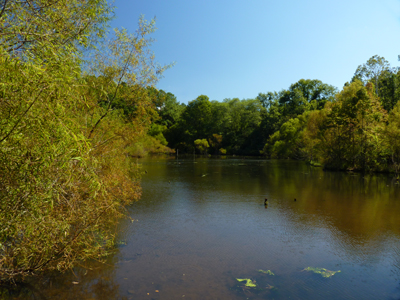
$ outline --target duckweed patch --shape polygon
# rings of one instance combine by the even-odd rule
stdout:
[[[303,270],[303,271],[307,271],[312,272],[318,274],[320,274],[322,277],[327,278],[331,277],[337,273],[342,271],[338,270],[339,271],[331,271],[324,268],[318,268],[308,267],[304,269]]]
[[[269,275],[274,276],[276,275],[270,270],[264,271],[266,270],[259,269],[258,272]]]
[[[256,269],[250,274],[246,274],[242,277],[236,278],[236,282],[234,286],[229,289],[238,295],[246,297],[248,299],[264,299],[277,296],[278,290],[275,284],[276,278],[271,276],[265,276],[268,275],[275,275],[271,270],[266,270]]]
[[[248,287],[255,287],[257,286],[252,280],[248,278],[242,279],[236,278],[237,281],[241,282],[246,281],[246,282],[245,286]]]

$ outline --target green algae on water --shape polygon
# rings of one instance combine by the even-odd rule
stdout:
[[[331,271],[324,268],[316,268],[308,267],[302,270],[305,271],[310,271],[314,273],[319,274],[323,277],[326,278],[328,278],[339,272],[341,272],[340,270],[336,271]]]
[[[256,287],[256,285],[252,280],[248,278],[242,279],[236,278],[236,280],[240,282],[245,281],[246,281],[246,282],[245,286],[248,287]]]
[[[264,271],[266,270],[259,269],[258,272],[273,276],[275,276],[275,274],[270,270]]]

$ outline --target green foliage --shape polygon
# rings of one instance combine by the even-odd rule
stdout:
[[[180,104],[172,93],[168,92],[168,93],[162,90],[155,90],[153,87],[153,92],[155,95],[155,105],[160,118],[157,122],[158,123],[169,128],[173,125],[177,123],[182,113],[186,106],[184,104]]]
[[[126,147],[126,153],[133,157],[144,157],[151,153],[173,153],[174,151],[164,145],[157,137],[153,137],[148,135],[142,135],[136,138],[133,143],[129,143]]]
[[[270,138],[268,142],[265,146],[263,152],[270,153],[272,157],[283,158],[302,158],[301,147],[302,149],[302,133],[307,123],[308,113],[305,113],[297,118],[290,119],[282,125],[280,129],[273,134]]]
[[[163,134],[164,129],[165,131],[165,126],[160,125],[153,123],[150,128],[148,132],[148,134],[158,140],[159,140],[162,145],[166,146],[168,143]]]
[[[252,280],[248,278],[242,279],[236,278],[237,281],[241,282],[245,281],[246,282],[245,285],[247,287],[255,287],[257,286]]]
[[[337,273],[341,272],[340,270],[338,271],[331,271],[324,268],[318,268],[308,267],[303,270],[303,271],[307,271],[312,272],[318,274],[320,274],[322,277],[327,278],[331,277]]]
[[[213,134],[208,140],[210,146],[214,151],[214,153],[218,154],[220,146],[221,146],[223,138],[222,135],[217,134]]]
[[[270,270],[264,271],[266,270],[259,269],[258,272],[269,275],[274,276],[276,275]]]
[[[398,112],[396,104],[400,98],[400,92],[397,88],[400,74],[396,69],[391,68],[383,57],[374,56],[363,65],[360,65],[350,83],[346,83],[342,91],[338,92],[336,88],[318,80],[302,79],[291,85],[288,89],[277,92],[259,93],[256,99],[239,100],[238,98],[226,99],[222,102],[212,101],[206,96],[202,95],[189,103],[186,107],[182,106],[182,113],[170,123],[164,115],[162,119],[167,128],[163,133],[170,146],[182,152],[194,153],[193,141],[207,139],[213,154],[223,153],[218,149],[223,149],[230,154],[258,155],[262,154],[268,157],[300,159],[305,159],[313,164],[333,169],[369,171],[399,170],[397,143],[398,136],[397,129]],[[386,114],[393,110],[388,122]],[[177,107],[178,103],[173,100],[173,107]],[[164,104],[159,104],[160,114]]]
[[[346,84],[342,91],[338,93],[335,100],[330,99],[320,102],[325,104],[319,108],[317,98],[310,97],[313,93],[312,86],[305,84],[313,82],[300,80],[287,91],[277,93],[259,94],[259,98],[266,102],[269,110],[260,127],[265,128],[264,131],[269,133],[269,137],[263,149],[262,153],[268,156],[283,158],[305,158],[315,164],[322,164],[327,168],[348,170],[381,171],[393,168],[397,170],[397,153],[395,149],[397,134],[395,125],[386,125],[387,115],[382,106],[390,108],[397,102],[396,75],[383,61],[374,63],[371,59],[358,74],[351,82]],[[365,86],[358,78],[368,77],[371,72],[378,75],[381,99],[377,97],[373,84],[367,79]],[[388,124],[397,120],[397,116],[392,118]],[[300,116],[295,114],[304,111]],[[335,89],[327,89],[331,93]],[[291,105],[297,109],[290,109]]]
[[[210,129],[211,125],[211,103],[208,97],[204,95],[200,95],[193,101],[189,102],[182,114],[182,118],[185,125],[187,129],[190,133],[195,139],[202,138],[206,138],[209,134]]]
[[[204,154],[208,153],[207,152],[208,147],[209,149],[209,144],[207,140],[205,139],[198,139],[194,141],[195,148],[201,153]]]
[[[398,89],[399,77],[400,76],[398,68],[392,68],[389,63],[385,58],[375,55],[368,60],[365,64],[358,66],[358,67],[352,80],[353,83],[356,80],[362,80],[365,85],[369,82],[374,84],[375,88],[375,92],[377,96],[379,96],[381,104],[385,110],[389,112],[396,104],[400,99],[400,90]]]
[[[383,107],[386,111],[390,112],[396,104],[400,99],[400,90],[398,87],[400,80],[400,72],[390,71],[386,70],[380,74],[378,81],[378,88],[380,101]]]
[[[215,101],[209,101],[207,96],[203,95],[192,101],[185,107],[179,120],[165,132],[165,136],[170,145],[180,151],[193,152],[191,146],[194,140],[201,139],[208,139],[212,152],[217,154],[222,145],[228,152],[235,153],[246,152],[248,148],[253,148],[258,146],[252,145],[255,139],[251,136],[261,122],[264,109],[258,99],[238,100],[240,99],[225,99],[222,103]]]
[[[207,137],[211,135],[210,131],[211,125],[211,103],[207,96],[201,95],[194,100],[188,103],[181,113],[181,117],[178,122],[173,125],[165,132],[165,136],[170,146],[176,148],[181,152],[193,152],[193,142],[198,139],[207,139]]]
[[[224,102],[227,108],[227,114],[226,121],[223,132],[224,140],[223,145],[227,148],[228,152],[239,154],[243,154],[258,146],[253,144],[256,140],[251,134],[260,126],[265,108],[263,107],[258,99],[254,99],[240,100],[235,98],[233,99],[225,99]]]
[[[257,97],[258,101],[259,100],[263,107],[269,110],[274,103],[277,103],[279,100],[279,94],[276,92],[269,92],[265,93],[259,93]]]
[[[57,62],[52,61],[53,69],[62,60],[64,55],[69,58],[72,50],[76,54],[77,47],[90,47],[100,38],[104,36],[108,21],[110,20],[113,8],[104,0],[89,0],[85,1],[77,0],[67,0],[53,1],[49,0],[35,1],[24,1],[3,1],[1,5],[0,25],[2,32],[0,39],[1,50],[11,55],[26,59],[47,60],[50,64],[49,56],[56,56],[61,60]]]
[[[260,93],[256,99],[239,100],[238,98],[226,99],[222,102],[212,101],[206,96],[202,95],[188,104],[183,110],[178,119],[174,118],[174,122],[168,122],[168,117],[162,116],[163,124],[168,124],[168,129],[164,131],[164,135],[171,147],[176,148],[180,151],[193,152],[192,144],[195,139],[208,139],[212,152],[217,154],[221,146],[229,153],[236,154],[259,155],[261,151],[266,155],[281,157],[294,156],[298,158],[303,155],[300,150],[301,142],[300,135],[294,132],[290,127],[300,129],[306,126],[302,116],[299,126],[293,124],[290,120],[306,112],[321,109],[326,103],[334,101],[335,88],[318,80],[306,80],[302,79],[281,92],[269,92],[265,94]],[[163,107],[160,103],[160,116]],[[176,108],[177,102],[171,102]],[[216,135],[224,137],[216,139]],[[286,149],[289,144],[291,149]]]
[[[320,129],[325,121],[328,113],[328,109],[319,110],[310,112],[308,116],[308,120],[306,126],[303,131],[302,140],[304,145],[303,152],[307,160],[313,165],[323,166],[320,162],[322,161],[322,151],[320,151],[319,147],[324,139],[324,137]]]
[[[279,102],[283,107],[283,114],[292,117],[299,115],[308,110],[321,109],[324,107],[327,102],[332,102],[337,91],[332,85],[325,84],[318,80],[307,80],[301,79],[296,83],[291,85],[288,90],[283,91],[280,93]]]
[[[314,132],[307,134],[308,139],[307,142],[313,144],[308,149],[315,148],[319,153],[319,157],[321,157],[325,167],[339,169],[362,170],[381,170],[387,167],[384,155],[385,150],[383,146],[383,126],[386,119],[386,113],[382,108],[375,94],[373,85],[369,83],[365,87],[361,81],[356,80],[346,87],[338,94],[336,102],[325,108],[325,112],[319,115],[315,115],[312,119],[313,124],[307,128]],[[317,126],[315,129],[311,126]]]
[[[29,275],[51,270],[65,270],[86,259],[99,259],[108,254],[115,242],[115,222],[125,213],[125,206],[140,197],[140,174],[138,166],[127,157],[127,150],[147,134],[151,122],[157,116],[146,86],[154,84],[166,68],[155,66],[152,55],[148,51],[149,41],[145,36],[154,30],[154,24],[140,19],[138,34],[133,36],[124,31],[117,31],[110,43],[103,43],[109,50],[96,54],[98,61],[89,60],[86,64],[86,74],[82,74],[82,47],[89,47],[95,37],[101,38],[110,18],[111,8],[104,0],[62,1],[4,1],[0,21],[3,32],[0,38],[0,86],[0,225],[0,281],[17,280]]]
[[[375,91],[378,96],[379,94],[379,78],[383,72],[384,73],[390,71],[390,65],[388,61],[383,57],[377,55],[373,55],[365,64],[358,66],[356,71],[354,77],[361,80],[365,83],[372,81],[375,86]]]
[[[398,174],[400,170],[400,103],[399,101],[390,113],[388,117],[388,122],[384,129],[383,133],[384,137],[383,138],[385,142],[385,147],[387,150],[387,154],[391,161],[395,172]]]

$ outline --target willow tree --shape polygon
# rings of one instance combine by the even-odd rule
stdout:
[[[126,139],[122,135],[127,125],[120,112],[97,107],[101,97],[106,97],[111,103],[120,89],[122,81],[128,77],[133,78],[136,70],[129,69],[137,61],[155,58],[140,50],[148,47],[141,39],[129,43],[128,59],[122,62],[122,68],[116,65],[108,65],[107,72],[116,75],[99,87],[98,82],[93,86],[87,76],[82,76],[83,50],[92,46],[103,37],[113,9],[105,0],[25,0],[18,1],[2,0],[0,4],[0,114],[0,200],[0,281],[15,280],[30,274],[48,270],[65,270],[72,267],[77,261],[102,257],[114,243],[115,233],[111,226],[124,213],[124,206],[140,196],[139,176],[129,177],[126,158],[123,154]],[[154,82],[153,77],[148,73],[143,75],[143,85]],[[150,28],[141,26],[143,36],[151,32]],[[124,47],[124,40],[122,35],[116,47]],[[132,88],[138,82],[132,79]],[[91,88],[101,93],[92,93]]]

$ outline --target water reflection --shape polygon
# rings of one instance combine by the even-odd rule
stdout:
[[[142,159],[143,169],[147,171],[143,178],[143,198],[129,208],[132,220],[122,221],[120,239],[126,242],[107,264],[92,270],[78,269],[72,273],[46,280],[40,278],[29,283],[36,288],[23,291],[25,298],[16,291],[6,291],[11,299],[261,299],[400,299],[399,283],[400,251],[400,189],[393,176],[382,174],[366,175],[324,171],[301,162],[245,159],[159,159]],[[303,271],[306,267],[318,267],[340,272],[329,278]],[[255,282],[257,289],[239,284],[236,278],[248,278]],[[270,277],[259,270],[272,270],[275,275]]]
[[[39,275],[30,279],[22,284],[18,284],[13,286],[0,286],[0,299],[4,300],[13,299],[32,299],[39,300],[62,299],[87,299],[100,300],[117,299],[126,300],[127,296],[121,295],[119,288],[119,284],[115,282],[115,272],[114,265],[116,261],[111,256],[105,264],[96,262],[92,262],[83,267],[77,267],[71,272],[67,272],[61,275],[59,273],[47,274],[44,276]]]
[[[317,287],[309,293],[305,293],[300,287],[304,286],[304,275],[297,272],[310,265],[335,268],[340,267],[346,271],[344,278],[350,282],[359,282],[358,289],[346,283],[342,288],[332,287],[331,295],[370,299],[379,296],[384,298],[396,290],[394,281],[389,289],[386,279],[392,276],[398,276],[397,258],[400,223],[397,217],[400,207],[395,199],[399,199],[399,189],[389,175],[368,175],[333,172],[324,172],[319,168],[312,168],[302,163],[285,161],[271,161],[231,160],[224,161],[198,160],[196,162],[190,161],[160,163],[147,162],[157,170],[146,178],[149,190],[160,189],[160,193],[167,199],[162,209],[164,213],[179,217],[188,222],[185,217],[194,216],[195,224],[210,231],[209,235],[199,228],[192,230],[197,235],[206,234],[203,243],[209,240],[211,235],[219,233],[219,237],[227,244],[218,250],[221,255],[225,252],[247,256],[249,266],[261,261],[263,245],[271,261],[280,260],[276,267],[286,274],[286,279],[281,278],[280,283],[298,282],[299,286],[291,288],[282,299],[289,296],[301,299],[319,298],[320,293],[327,286]],[[268,220],[263,219],[256,205],[261,202],[268,196]],[[223,258],[217,263],[229,273],[219,275],[234,277],[232,271],[239,262],[223,266]],[[185,240],[196,244],[182,230],[173,236],[185,236]],[[377,293],[372,295],[368,291],[372,290],[367,282],[373,278],[375,282],[373,289]],[[172,179],[171,188],[161,183],[164,178]],[[149,199],[157,198],[150,191]],[[205,257],[214,253],[205,254],[208,249],[203,249]],[[204,218],[215,227],[204,223]],[[183,210],[183,214],[178,214],[177,209]],[[164,204],[163,200],[158,199],[160,205]],[[181,247],[185,249],[187,245],[182,243]],[[207,274],[215,279],[215,274]],[[213,291],[215,293],[222,296],[221,292]],[[251,241],[245,244],[249,236]],[[241,268],[248,269],[244,264]]]

